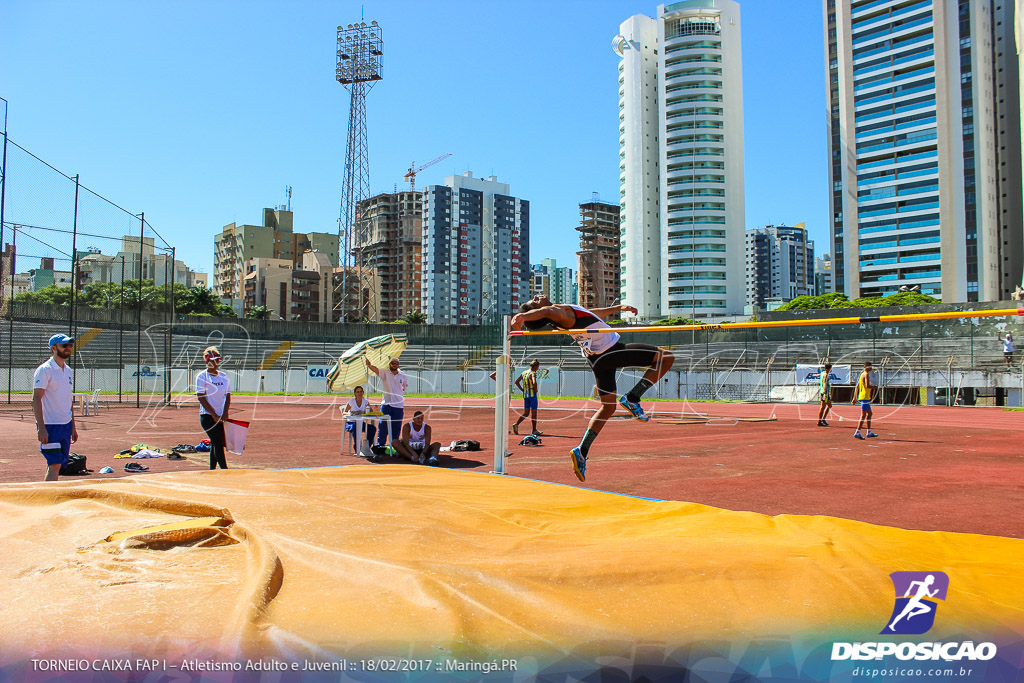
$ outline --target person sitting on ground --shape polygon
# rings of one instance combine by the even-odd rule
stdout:
[[[364,433],[368,443],[372,443],[377,429],[376,425],[365,419],[360,422],[347,420],[347,418],[364,416],[373,411],[373,407],[365,396],[363,386],[354,387],[353,395],[342,408],[343,414],[346,419],[345,431],[353,434],[352,443],[352,449],[353,455],[358,455],[355,435],[357,427]]]
[[[403,425],[401,439],[394,445],[397,454],[408,459],[413,463],[435,465],[439,463],[438,455],[441,447],[440,442],[431,442],[431,427],[424,420],[424,415],[422,411],[415,411],[413,421]]]

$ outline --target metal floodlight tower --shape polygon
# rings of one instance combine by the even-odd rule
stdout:
[[[339,233],[340,264],[343,268],[341,296],[333,302],[339,321],[344,321],[350,311],[348,273],[353,264],[353,242],[361,243],[355,229],[359,220],[358,203],[370,195],[366,110],[366,95],[376,82],[382,79],[383,44],[381,29],[374,20],[368,25],[362,22],[337,27],[337,47],[336,78],[351,94],[346,151],[340,208]],[[362,277],[356,275],[359,318],[366,317],[366,309],[374,298],[370,296],[363,301]]]

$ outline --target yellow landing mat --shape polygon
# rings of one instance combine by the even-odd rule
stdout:
[[[423,644],[440,652],[469,656],[526,654],[557,657],[568,651],[610,642],[685,643],[704,638],[747,640],[778,635],[875,639],[893,609],[892,571],[944,571],[951,583],[928,639],[1024,632],[1024,541],[967,534],[909,531],[826,517],[766,516],[681,502],[655,502],[565,486],[478,473],[391,465],[284,471],[237,470],[162,474],[94,482],[0,485],[0,638],[7,658],[59,654],[73,637],[74,647],[95,652],[152,652],[257,657],[318,657]]]

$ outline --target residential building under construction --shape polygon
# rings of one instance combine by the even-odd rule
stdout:
[[[361,298],[348,307],[360,306],[360,318],[373,322],[398,320],[413,312],[420,312],[422,301],[422,256],[423,192],[409,190],[392,193],[383,193],[358,202],[356,229],[352,246],[356,266],[374,270],[384,287],[378,297]]]
[[[580,224],[576,229],[580,234],[580,249],[577,253],[578,277],[578,296],[580,305],[589,308],[598,308],[614,305],[620,298],[620,205],[594,200],[580,203]]]

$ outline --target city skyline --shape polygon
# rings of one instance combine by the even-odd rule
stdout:
[[[46,12],[30,3],[10,3],[0,58],[22,66],[0,73],[0,95],[10,101],[9,136],[63,171],[82,174],[82,183],[146,217],[160,231],[178,236],[179,258],[212,273],[214,236],[226,223],[257,223],[262,209],[285,203],[285,185],[294,186],[295,229],[304,232],[336,232],[348,102],[344,90],[332,79],[335,26],[358,20],[359,8],[298,7],[285,13],[269,3],[229,3],[206,9],[201,26],[187,20],[189,15],[119,2],[86,11],[70,3],[58,3],[64,12]],[[441,183],[446,176],[471,170],[478,176],[497,175],[530,200],[534,228],[530,246],[531,260],[550,258],[572,264],[578,245],[578,205],[596,191],[604,201],[618,201],[616,63],[610,44],[621,22],[633,14],[657,15],[657,2],[584,4],[498,4],[484,8],[460,2],[426,10],[415,4],[367,4],[363,18],[377,20],[385,32],[384,79],[368,98],[371,192],[391,192],[413,160],[419,164],[448,151],[454,156],[419,175],[418,186]],[[813,238],[826,245],[828,212],[824,67],[821,5],[809,1],[784,20],[756,3],[744,3],[743,39],[747,228],[775,222],[806,222]],[[452,89],[431,86],[430,60],[458,60]],[[537,50],[528,29],[568,26]],[[807,37],[782,51],[775,47],[782,28]],[[784,143],[785,133],[807,141],[798,149]],[[178,53],[182,32],[196,48]],[[794,74],[783,83],[772,76],[782,70]],[[507,31],[479,30],[501,21]],[[96,35],[117,36],[117,41],[96,41]]]

